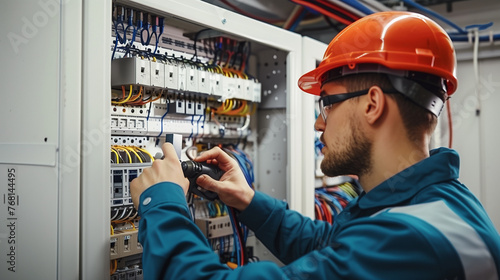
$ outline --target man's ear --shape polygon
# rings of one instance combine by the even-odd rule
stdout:
[[[385,110],[387,105],[386,101],[386,97],[380,87],[376,86],[372,86],[369,90],[367,95],[366,102],[364,105],[364,112],[366,119],[369,124],[373,124],[379,120],[382,116]]]

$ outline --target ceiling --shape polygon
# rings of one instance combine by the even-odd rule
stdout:
[[[202,0],[204,1],[265,22],[282,27],[305,36],[311,37],[324,42],[328,43],[334,35],[344,28],[348,24],[340,22],[333,17],[324,15],[310,6],[302,10],[302,20],[292,20],[298,18],[300,5],[296,4],[297,1],[309,5],[309,3],[330,2],[342,4],[340,0],[302,0],[298,1],[292,0]],[[449,12],[453,9],[453,3],[459,1],[467,1],[465,0],[413,0],[421,5],[432,9],[432,5],[446,4]],[[399,0],[365,0],[366,2],[375,1],[389,9],[400,10],[413,10],[405,5]]]

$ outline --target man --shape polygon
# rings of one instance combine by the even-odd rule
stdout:
[[[239,211],[239,217],[286,266],[281,268],[270,262],[251,263],[232,271],[215,258],[204,237],[191,220],[185,197],[188,185],[171,144],[163,145],[165,159],[157,161],[131,184],[132,197],[141,217],[139,237],[144,247],[143,268],[146,279],[450,279],[497,279],[500,268],[500,237],[478,200],[458,180],[459,158],[455,151],[444,148],[428,151],[429,141],[444,103],[456,89],[455,56],[451,41],[442,28],[426,17],[409,12],[384,12],[365,17],[347,27],[332,40],[320,65],[300,78],[299,85],[305,92],[320,95],[320,114],[314,128],[322,132],[323,152],[325,156],[320,168],[329,176],[357,174],[364,192],[337,217],[333,227],[323,222],[313,221],[287,209],[286,204],[249,188],[236,162],[218,148],[206,152],[196,159],[218,165],[225,173],[218,182],[206,177],[199,177],[197,184],[217,193],[223,202]]]

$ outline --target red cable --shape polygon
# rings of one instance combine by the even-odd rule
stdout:
[[[299,17],[302,12],[303,12],[305,8],[302,5],[293,16],[293,17],[288,23],[286,26],[283,26],[283,29],[287,29],[288,30],[295,22]]]
[[[446,101],[447,105],[446,104],[447,108],[448,123],[449,127],[449,143],[448,145],[450,149],[452,148],[453,132],[452,119],[451,110],[450,101],[448,100]]]
[[[351,24],[354,21],[349,21],[332,13],[321,8],[311,3],[300,0],[291,0],[291,1],[304,6],[307,7],[308,7],[321,13],[338,21],[339,22],[344,24],[347,25]]]
[[[360,19],[360,17],[345,9],[340,6],[336,5],[334,2],[319,0],[315,0],[325,5],[349,17],[355,21],[359,19]]]
[[[331,224],[332,224],[332,218],[331,213],[332,212],[328,211],[328,206],[325,201],[322,201],[322,207],[325,213],[326,221]]]
[[[244,254],[243,249],[244,251],[242,240],[242,238],[240,234],[238,222],[237,224],[236,219],[235,213],[233,208],[229,208],[232,213],[233,220],[235,227],[236,232],[238,237],[238,241],[240,248],[240,256],[241,264],[239,265],[243,266],[244,264]],[[236,244],[235,245],[236,247]]]
[[[319,220],[323,220],[321,213],[321,211],[318,205],[316,204],[315,203],[315,208],[317,215],[316,213],[316,218]]]

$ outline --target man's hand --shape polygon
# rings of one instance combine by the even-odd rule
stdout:
[[[199,157],[195,158],[195,161],[218,165],[219,168],[225,172],[218,182],[207,175],[200,176],[196,181],[198,185],[208,190],[218,193],[220,199],[227,205],[242,211],[249,205],[254,195],[254,191],[250,188],[237,162],[227,154],[219,148],[216,147],[201,154]]]
[[[189,181],[184,177],[180,162],[177,157],[176,152],[172,144],[166,142],[162,147],[164,158],[163,160],[155,160],[150,168],[145,168],[140,176],[132,181],[130,185],[131,196],[136,209],[137,210],[141,193],[151,186],[161,182],[165,182],[166,181],[175,183],[182,187],[186,195],[189,185]]]

